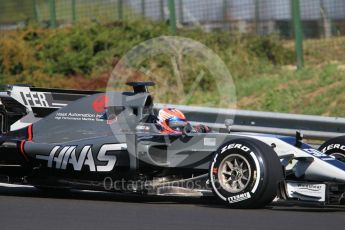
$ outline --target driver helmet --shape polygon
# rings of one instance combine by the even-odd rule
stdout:
[[[183,129],[188,125],[188,123],[185,116],[180,110],[173,108],[164,108],[159,111],[158,118],[158,122],[162,127],[163,128],[162,132],[167,133],[182,133]]]

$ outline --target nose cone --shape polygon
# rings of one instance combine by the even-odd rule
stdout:
[[[345,163],[342,162],[338,160],[332,158],[328,158],[324,159],[314,158],[314,161],[306,168],[305,175],[305,179],[307,179],[319,181],[334,182],[345,183]]]

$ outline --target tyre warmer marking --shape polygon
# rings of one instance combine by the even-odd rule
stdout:
[[[29,159],[27,155],[25,153],[24,147],[26,140],[21,140],[20,145],[20,154],[24,157],[26,161],[29,161]],[[30,124],[27,129],[27,141],[32,141],[33,135],[32,124]]]

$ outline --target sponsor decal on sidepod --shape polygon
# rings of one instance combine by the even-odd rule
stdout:
[[[90,171],[107,172],[112,171],[116,163],[116,156],[112,155],[107,155],[107,151],[121,150],[126,148],[126,144],[104,144],[100,149],[97,154],[97,160],[103,163],[107,163],[104,165],[96,165],[92,152],[91,145],[84,146],[80,152],[78,157],[76,151],[77,146],[65,146],[61,148],[61,146],[55,146],[50,152],[49,156],[45,155],[36,155],[36,158],[42,160],[47,160],[47,167],[52,168],[55,166],[56,169],[66,170],[68,164],[72,165],[75,171],[80,171],[84,168],[88,167]]]

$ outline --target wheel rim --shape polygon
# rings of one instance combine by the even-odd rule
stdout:
[[[341,153],[331,153],[333,154],[329,154],[334,157],[336,157],[334,158],[340,161],[345,163],[345,154]]]
[[[251,173],[252,169],[249,163],[242,155],[236,154],[231,154],[223,159],[219,166],[218,175],[219,181],[221,186],[227,191],[231,193],[237,193],[243,191],[248,185],[250,181],[251,177]]]

